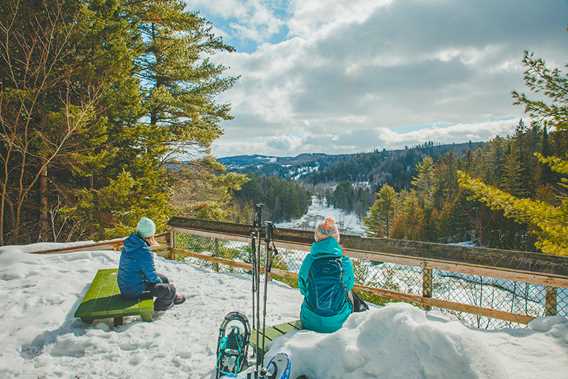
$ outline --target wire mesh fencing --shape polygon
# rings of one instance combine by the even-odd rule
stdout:
[[[525,316],[536,317],[552,314],[568,317],[568,288],[551,288],[519,281],[501,279],[487,276],[473,275],[435,269],[428,269],[418,265],[407,265],[374,261],[352,257],[356,283],[370,289],[381,289],[408,295],[420,296]],[[244,239],[236,240],[197,236],[188,231],[176,233],[176,248],[208,256],[244,263],[250,263],[251,250],[250,243]],[[493,329],[522,326],[522,324],[466,312],[442,308],[433,308],[436,310],[456,318],[468,326],[483,329]],[[273,268],[294,273],[298,272],[308,249],[292,249],[279,247],[277,242],[278,253],[273,262]],[[177,258],[221,272],[249,272],[246,268],[233,267],[179,254]],[[393,300],[379,296],[365,293],[363,298],[376,304],[383,304]],[[273,274],[274,279],[283,281],[295,287],[295,281]],[[264,245],[261,254],[264,258]]]

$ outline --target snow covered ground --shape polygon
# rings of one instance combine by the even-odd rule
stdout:
[[[234,310],[250,313],[250,280],[245,274],[217,274],[185,263],[156,258],[156,269],[170,278],[181,293],[188,295],[186,303],[159,315],[152,323],[145,323],[136,318],[127,319],[122,327],[113,327],[111,320],[90,325],[74,319],[73,315],[97,270],[101,268],[117,267],[119,254],[107,251],[97,251],[45,256],[26,254],[14,248],[0,250],[0,318],[0,378],[211,378],[215,362],[216,341],[219,326],[225,314]],[[266,320],[271,324],[297,319],[301,298],[298,292],[280,284],[271,284],[270,289],[269,309],[273,310]]]
[[[363,235],[365,232],[360,218],[355,214],[346,212],[329,205],[325,200],[321,201],[316,196],[312,196],[312,201],[305,215],[298,219],[287,222],[279,223],[277,227],[309,230],[313,230],[319,221],[323,220],[326,216],[330,216],[334,217],[342,233],[357,235]]]
[[[250,278],[243,274],[214,272],[189,264],[156,258],[157,269],[169,277],[188,298],[186,303],[159,315],[149,324],[136,318],[126,319],[124,326],[114,327],[110,320],[88,326],[73,318],[73,314],[95,273],[99,268],[116,267],[118,253],[99,251],[43,256],[24,253],[33,247],[0,248],[0,378],[212,378],[218,327],[227,312],[234,310],[250,313]],[[293,357],[295,374],[305,373],[311,378],[565,378],[568,372],[568,319],[557,317],[534,321],[529,328],[500,330],[491,332],[472,330],[438,313],[426,313],[410,305],[393,304],[352,316],[341,331],[328,335],[303,331],[281,338],[273,350],[285,350]],[[267,323],[272,324],[297,319],[301,300],[298,291],[274,282],[269,288],[269,313]]]

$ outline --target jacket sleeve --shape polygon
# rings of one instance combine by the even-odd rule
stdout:
[[[155,269],[153,255],[149,247],[145,246],[142,254],[141,255],[141,267],[146,280],[151,283],[161,283],[161,279],[158,276]]]
[[[344,269],[343,281],[346,288],[350,291],[353,289],[354,283],[354,277],[353,266],[351,261],[348,257],[344,256],[342,257],[343,271]]]
[[[298,286],[302,295],[306,295],[308,284],[308,277],[311,266],[313,260],[311,256],[311,255],[308,254],[304,259],[301,266],[298,276]]]

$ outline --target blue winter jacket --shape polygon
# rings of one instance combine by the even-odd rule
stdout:
[[[326,256],[333,256],[342,257],[343,273],[343,279],[344,285],[348,291],[351,291],[354,285],[354,278],[352,262],[349,258],[343,255],[343,249],[333,236],[312,244],[310,253],[305,257],[299,272],[298,279],[298,285],[302,294],[306,296],[308,292],[308,279],[311,266],[314,260]],[[317,314],[317,310],[311,310],[305,299],[301,308],[301,319],[303,328],[323,333],[329,333],[334,332],[341,328],[344,322],[352,312],[352,305],[350,301],[346,301],[344,307],[337,315],[329,316],[321,316]]]
[[[147,243],[140,237],[136,234],[132,234],[124,241],[124,245],[121,252],[118,274],[118,284],[122,295],[126,297],[133,298],[139,297],[145,290],[148,283],[160,283],[161,281],[156,273],[154,265],[153,254]]]

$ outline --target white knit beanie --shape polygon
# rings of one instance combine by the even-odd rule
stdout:
[[[154,235],[156,231],[156,227],[154,222],[150,219],[146,217],[142,217],[139,221],[136,228],[136,232],[140,237],[144,238],[148,238]]]

